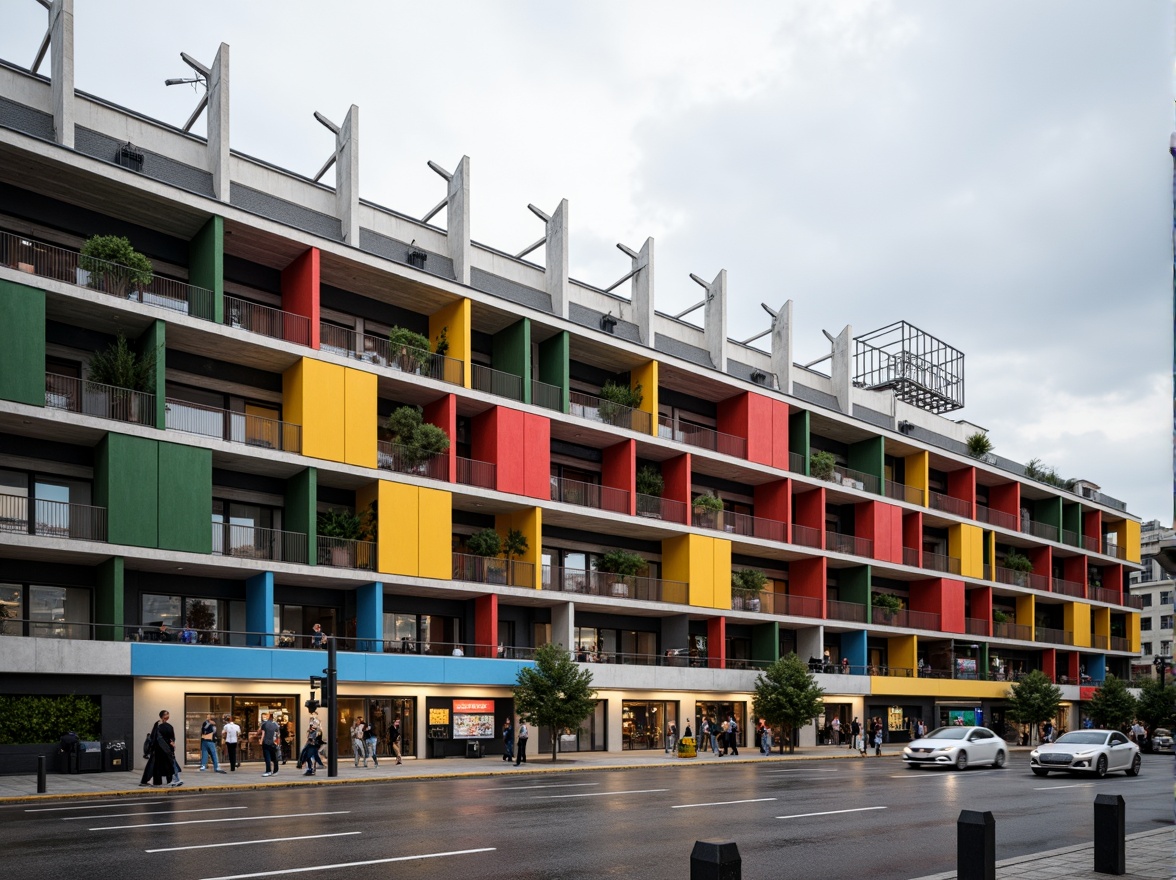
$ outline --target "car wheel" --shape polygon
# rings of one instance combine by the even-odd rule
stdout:
[[[958,754],[955,763],[956,770],[965,770],[968,765],[968,759],[966,751],[961,750]]]
[[[1048,770],[1038,767],[1033,767],[1032,770],[1033,774],[1039,777],[1044,777],[1048,776]]]
[[[1096,763],[1095,770],[1095,775],[1100,778],[1106,777],[1108,763],[1105,755],[1100,755]]]
[[[1007,757],[1005,750],[998,750],[993,762],[993,767],[997,769],[1001,769],[1005,766]]]
[[[1141,756],[1136,753],[1130,766],[1126,771],[1126,775],[1136,777],[1139,773],[1141,768]]]

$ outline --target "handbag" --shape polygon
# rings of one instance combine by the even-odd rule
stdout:
[[[158,723],[156,723],[146,737],[143,746],[143,755],[144,759],[150,758],[154,750],[154,744],[158,727]]]

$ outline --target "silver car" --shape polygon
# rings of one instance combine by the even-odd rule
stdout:
[[[1173,752],[1173,739],[1171,731],[1165,728],[1156,728],[1152,735],[1152,745],[1153,751],[1160,752]]]
[[[1119,731],[1096,729],[1086,729],[1063,734],[1054,742],[1040,745],[1030,753],[1030,765],[1033,773],[1038,776],[1045,776],[1051,771],[1083,772],[1102,777],[1108,772],[1123,771],[1130,777],[1140,773],[1141,759],[1138,746]]]
[[[997,768],[1003,767],[1007,760],[1007,743],[986,727],[948,726],[935,729],[925,736],[910,743],[903,751],[903,759],[909,769],[924,766],[953,766],[961,771],[971,764],[988,764]]]

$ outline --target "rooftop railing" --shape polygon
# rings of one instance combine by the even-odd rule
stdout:
[[[841,534],[826,530],[826,549],[835,552],[869,558],[873,556],[873,541],[869,539],[848,535]]]
[[[637,494],[636,503],[637,516],[685,524],[686,518],[687,505],[682,502],[651,495]]]
[[[532,405],[558,412],[562,412],[563,406],[563,393],[561,387],[532,379]]]
[[[971,518],[972,505],[970,502],[940,493],[930,492],[928,498],[930,508],[962,517]]]
[[[486,557],[454,552],[453,557],[453,579],[472,583],[493,584],[527,588],[534,588],[534,563],[518,560],[511,560],[494,557]]]
[[[224,317],[223,322],[226,326],[304,346],[311,345],[310,319],[305,316],[284,311],[280,309],[255,303],[236,297],[225,295],[224,300]]]
[[[652,416],[647,412],[577,391],[570,391],[569,414],[575,417],[598,422],[648,435],[652,429]]]
[[[564,503],[624,514],[629,514],[629,493],[625,490],[561,478],[551,477],[551,500]]]
[[[492,462],[486,462],[457,456],[457,483],[489,489],[496,489],[496,464]]]
[[[481,364],[473,363],[471,376],[473,389],[520,402],[524,400],[522,378],[514,374],[503,372]]]
[[[265,448],[297,453],[301,451],[301,426],[252,414],[221,409],[167,397],[165,409],[165,425],[167,429]]]
[[[890,480],[885,480],[884,484],[885,488],[885,497],[905,501],[912,504],[921,506],[923,503],[923,490]]]
[[[337,538],[317,535],[317,564],[324,566],[351,569],[375,571],[377,560],[377,546],[375,542]]]
[[[105,508],[87,505],[37,499],[33,501],[33,518],[29,519],[29,499],[23,496],[0,494],[0,533],[25,534],[57,538],[105,542],[107,538],[107,513]]]
[[[648,577],[623,575],[592,570],[582,570],[546,565],[542,568],[543,588],[562,592],[646,601],[688,604],[688,585],[683,582]]]
[[[771,520],[726,510],[720,511],[703,510],[692,508],[691,524],[696,527],[725,532],[748,537],[753,537],[784,543],[786,540],[787,524],[779,521]]]
[[[658,436],[669,440],[739,458],[747,459],[747,444],[744,438],[724,433],[710,428],[681,421],[676,422],[672,417],[665,415],[658,415]]]
[[[421,459],[407,451],[402,445],[388,441],[377,441],[377,463],[379,468],[405,474],[443,481],[449,481],[449,457],[447,453],[438,453]]]
[[[46,373],[45,405],[49,408],[58,409],[117,421],[155,427],[155,395],[76,378]]]
[[[242,559],[277,561],[295,564],[308,564],[308,539],[306,534],[225,522],[214,516],[212,523],[212,554]]]
[[[978,504],[976,508],[976,520],[1013,531],[1018,531],[1019,519],[1016,515]]]

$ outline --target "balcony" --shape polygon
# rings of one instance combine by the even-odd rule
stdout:
[[[1094,634],[1092,637],[1092,646],[1098,650],[1107,650],[1109,647],[1109,637],[1105,635]]]
[[[672,416],[658,415],[658,437],[676,442],[729,455],[734,457],[747,459],[747,445],[745,439],[706,427],[678,421],[676,425]]]
[[[798,617],[821,618],[821,600],[814,597],[765,592],[760,594],[761,599],[764,603],[762,610],[766,613]]]
[[[296,453],[301,452],[301,426],[242,412],[238,412],[206,406],[172,398],[166,398],[165,425],[168,430],[199,435],[258,447]]]
[[[869,539],[826,531],[826,549],[834,552],[868,558],[872,557],[874,548],[873,541]]]
[[[224,522],[215,517],[212,521],[212,554],[242,559],[276,561],[297,564],[308,564],[308,540],[305,534]]]
[[[863,604],[832,600],[827,600],[827,619],[858,623],[866,623],[867,606]]]
[[[692,509],[692,525],[696,527],[744,536],[785,543],[787,527],[785,523],[761,518],[725,510],[715,511]]]
[[[1014,623],[993,623],[993,637],[1000,639],[1028,641],[1031,635],[1031,628],[1026,625],[1022,625]]]
[[[569,414],[576,417],[634,431],[648,436],[652,429],[652,416],[643,410],[636,409],[573,390],[570,394],[570,403]]]
[[[961,563],[960,559],[946,555],[924,550],[922,554],[922,568],[949,574],[959,575],[961,571]]]
[[[1102,554],[1125,560],[1126,556],[1125,548],[1120,547],[1114,542],[1108,541],[1104,539],[1102,543]]]
[[[0,494],[0,533],[25,534],[56,538],[105,542],[107,538],[106,508],[45,500],[34,500],[34,518],[29,522],[29,499],[23,496]]]
[[[938,632],[941,628],[941,615],[938,613],[911,610],[907,612],[908,617],[908,621],[907,625],[911,628]]]
[[[887,609],[879,607],[871,607],[871,622],[876,625],[880,625],[896,627],[909,627],[909,616],[910,612],[905,609],[891,611]]]
[[[791,527],[791,544],[813,548],[820,548],[822,532],[818,529],[793,523]]]
[[[1130,651],[1131,649],[1130,639],[1123,637],[1112,635],[1110,637],[1110,649],[1116,651]]]
[[[790,472],[801,474],[805,473],[805,456],[799,453],[790,451],[788,457],[789,464],[788,468]]]
[[[964,518],[971,518],[972,506],[970,502],[935,492],[930,492],[928,498],[930,508]]]
[[[1116,605],[1122,604],[1122,599],[1119,592],[1114,590],[1092,585],[1089,588],[1089,599]],[[1142,608],[1142,602],[1141,597],[1131,596],[1130,599],[1136,599],[1140,601],[1139,607]]]
[[[990,631],[991,625],[990,621],[984,619],[966,618],[966,634],[973,636],[987,636],[991,635]]]
[[[320,534],[317,538],[317,564],[322,566],[360,570],[375,571],[377,559],[377,545],[373,542],[327,537]]]
[[[1080,539],[1080,546],[1087,551],[1096,553],[1100,551],[1100,539],[1096,536],[1087,535],[1083,534]]]
[[[629,493],[625,490],[561,478],[551,477],[551,500],[568,504],[613,512],[627,515],[629,511]]]
[[[1081,546],[1081,537],[1078,532],[1063,528],[1061,531],[1061,542],[1067,545],[1077,547]]]
[[[1130,595],[1126,597],[1126,606],[1140,611],[1143,607],[1142,596]],[[1101,592],[1105,592],[1114,598],[1118,595],[1114,591],[1099,588]],[[1113,601],[1118,603],[1119,599],[1115,598],[1110,600],[1104,599],[1101,601]]]
[[[1030,520],[1028,524],[1027,532],[1037,537],[1052,541],[1058,541],[1059,535],[1059,529],[1055,526],[1044,523]]]
[[[225,295],[224,300],[224,324],[230,327],[308,347],[311,343],[309,318],[275,308],[250,302],[239,298]]]
[[[825,480],[846,488],[851,488],[876,494],[878,489],[879,481],[876,476],[838,464],[830,475]]]
[[[481,364],[472,363],[472,389],[520,402],[524,399],[522,379],[518,376],[510,373],[506,373]]]
[[[409,454],[402,445],[387,441],[377,441],[377,463],[379,468],[390,470],[394,472],[443,481],[449,481],[449,457],[447,453],[438,453],[421,460]]]
[[[562,413],[563,408],[562,403],[563,393],[560,387],[532,379],[532,405]]]
[[[637,494],[637,516],[685,524],[687,507],[685,503],[656,496]]]
[[[625,576],[593,570],[581,570],[545,565],[542,570],[543,587],[553,591],[676,604],[688,604],[688,585],[684,582],[664,580],[659,578]]]
[[[155,395],[60,375],[47,372],[45,402],[46,407],[129,423],[155,427]]]
[[[921,567],[920,562],[922,553],[918,548],[903,547],[903,564],[907,566],[916,567]]]
[[[492,490],[496,488],[496,464],[462,457],[457,457],[457,477],[456,482],[460,484],[479,487]]]
[[[1043,575],[1031,572],[1018,571],[999,566],[995,566],[995,582],[1010,585],[1030,588],[1043,592],[1049,592],[1050,588],[1049,578]]]
[[[1086,589],[1083,584],[1057,578],[1052,579],[1052,591],[1057,594],[1065,595],[1078,598],[1086,598]]]
[[[212,291],[176,280],[153,275],[144,283],[135,280],[127,267],[88,257],[83,257],[77,252],[6,232],[0,232],[0,264],[41,277],[45,277],[108,294],[115,297],[206,319],[212,318],[214,297]]]
[[[976,509],[976,520],[985,523],[1012,531],[1018,531],[1019,518],[1015,515],[977,504]]]
[[[494,557],[486,557],[460,553],[453,553],[453,579],[467,582],[529,588],[534,588],[534,563],[518,560],[511,560]]]
[[[886,480],[884,484],[885,490],[885,497],[904,501],[921,507],[923,503],[923,490],[890,480]]]
[[[1037,626],[1034,634],[1036,642],[1071,646],[1074,644],[1072,632],[1059,629]]]
[[[389,339],[383,336],[362,335],[351,329],[320,322],[320,349],[342,357],[351,358],[399,372],[418,375],[459,386],[464,385],[464,361],[419,349],[399,348],[394,351]]]

